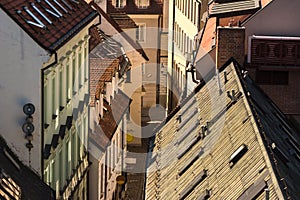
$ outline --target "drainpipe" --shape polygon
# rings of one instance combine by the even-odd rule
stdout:
[[[45,103],[44,96],[44,71],[57,64],[58,63],[57,52],[52,52],[51,50],[50,54],[51,54],[50,58],[54,53],[55,60],[44,68],[41,69],[41,106],[42,104],[41,109],[41,144],[41,174],[42,180],[44,180],[44,176],[43,172],[44,166],[44,160],[43,155],[44,151],[43,147],[44,149],[44,119],[44,101]]]

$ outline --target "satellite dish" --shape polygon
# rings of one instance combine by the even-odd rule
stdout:
[[[34,130],[34,125],[32,123],[28,122],[27,122],[23,124],[22,129],[24,133],[29,134],[33,132]]]
[[[35,108],[33,104],[29,103],[28,103],[24,105],[23,108],[23,112],[27,115],[31,115],[35,112]]]

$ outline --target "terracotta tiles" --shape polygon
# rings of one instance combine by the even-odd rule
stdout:
[[[97,99],[98,99],[101,92],[103,91],[105,82],[110,82],[112,81],[112,77],[114,76],[119,65],[119,61],[116,59],[108,59],[94,58],[90,58],[90,94],[91,100],[90,105],[94,106],[95,97]]]
[[[128,108],[131,102],[131,99],[125,94],[120,90],[117,91],[119,92],[115,94],[115,98],[112,101],[110,106],[105,100],[103,104],[103,105],[106,109],[106,112],[105,110],[103,116],[99,121],[99,125],[95,124],[96,128],[95,129],[95,133],[91,134],[90,135],[91,139],[93,139],[97,144],[99,146],[103,149],[105,149],[108,144],[110,140],[113,136],[117,128],[117,126]]]
[[[25,0],[1,0],[0,5],[3,10],[26,32],[43,48],[50,51],[55,51],[69,40],[88,23],[92,21],[98,14],[83,0],[64,0],[66,1],[58,0],[57,1],[51,0],[39,0],[33,3]]]

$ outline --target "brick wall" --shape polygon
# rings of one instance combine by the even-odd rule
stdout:
[[[243,65],[244,63],[244,54],[245,28],[243,27],[218,27],[217,30],[216,55],[216,60],[217,66],[218,68],[222,66],[229,58],[234,57],[238,62],[239,63]]]
[[[299,89],[300,83],[300,71],[290,71],[289,74],[289,81],[288,85],[259,85],[264,91],[274,102],[283,112],[284,114],[291,115],[299,115],[300,113],[300,87]]]

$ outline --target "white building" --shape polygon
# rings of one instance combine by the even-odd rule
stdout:
[[[88,81],[89,77],[88,66],[88,29],[98,15],[90,6],[81,0],[59,2],[52,0],[32,3],[24,0],[1,2],[1,23],[0,27],[1,53],[0,85],[3,96],[0,101],[1,115],[0,131],[10,147],[19,157],[23,162],[34,170],[55,190],[57,198],[74,198],[87,199],[87,188],[86,173],[88,165],[86,148],[87,142],[88,118]],[[28,103],[32,103],[36,109],[31,118],[27,118],[27,122],[34,124],[34,131],[27,130],[26,134],[22,132],[22,126],[26,121],[26,116],[23,112],[23,106]],[[25,128],[31,126],[26,124]]]
[[[176,0],[174,1],[169,1],[168,22],[168,33],[169,31],[168,46],[168,92],[167,103],[169,111],[177,105],[178,101],[192,91],[194,86],[196,86],[196,84],[191,77],[191,73],[187,74],[187,70],[189,69],[189,64],[193,59],[197,45],[196,39],[198,33],[203,26],[205,20],[207,15],[207,0],[199,1],[201,0]]]

